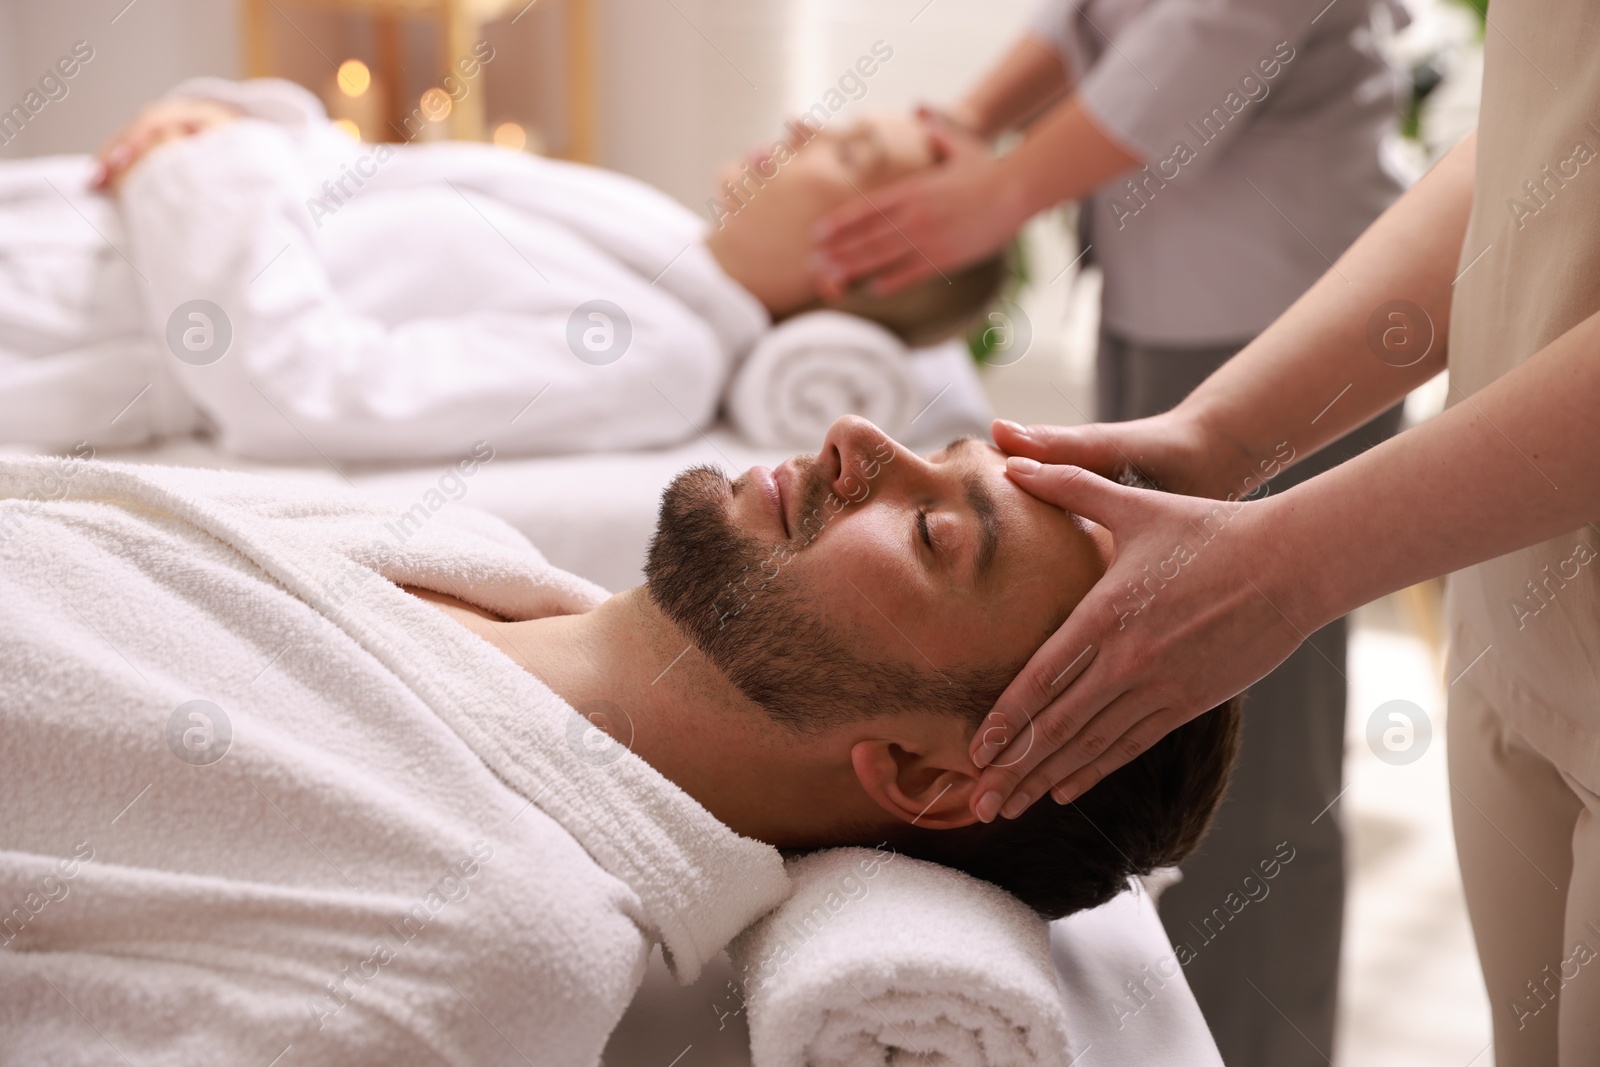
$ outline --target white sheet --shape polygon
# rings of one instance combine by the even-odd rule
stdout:
[[[1051,928],[1052,955],[1072,1026],[1068,1061],[1078,1067],[1223,1067],[1221,1056],[1185,978],[1150,894],[1138,885],[1104,905],[1057,921]]]

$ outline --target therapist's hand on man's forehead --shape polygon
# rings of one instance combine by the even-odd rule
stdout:
[[[1020,453],[1007,460],[1007,476],[1028,492],[1093,520],[1115,538],[1116,550],[1104,574],[1007,688],[973,741],[970,755],[984,773],[973,793],[975,814],[984,821],[1017,817],[1047,793],[1066,804],[1148,749],[1170,731],[1223,702],[1276,667],[1318,624],[1287,591],[1265,576],[1287,572],[1277,561],[1279,547],[1261,520],[1260,502],[1220,501],[1121,485],[1064,460],[1091,461],[1081,448],[1042,447],[1020,428],[996,425],[999,439]]]

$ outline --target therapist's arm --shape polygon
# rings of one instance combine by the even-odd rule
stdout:
[[[1246,688],[1282,661],[1306,635],[1367,599],[1506,550],[1547,536],[1525,501],[1499,513],[1500,526],[1491,526],[1483,493],[1497,494],[1506,474],[1478,440],[1486,424],[1466,420],[1486,399],[1518,386],[1505,417],[1531,423],[1552,379],[1521,370],[1443,416],[1288,492],[1257,503],[1225,505],[1119,487],[1098,478],[1132,462],[1173,491],[1215,497],[1243,495],[1284,441],[1307,454],[1367,420],[1444,366],[1451,294],[1472,197],[1475,137],[1469,136],[1391,207],[1280,320],[1170,412],[1130,423],[1028,428],[1025,436],[998,422],[994,436],[1003,449],[1055,466],[1013,476],[1036,495],[1109,526],[1117,538],[1118,554],[1102,580],[1005,692],[971,746],[976,763],[992,766],[975,795],[986,818],[1017,790],[1021,808],[1060,782],[1065,796],[1080,792],[1181,723]],[[1368,324],[1376,308],[1395,299],[1413,300],[1438,331],[1426,358],[1400,368],[1368,346]],[[1470,487],[1468,511],[1458,514],[1432,500],[1437,486]],[[1362,543],[1372,523],[1406,529],[1404,546]],[[1171,572],[1179,574],[1145,603],[1143,566]],[[1545,500],[1568,530],[1588,519],[1559,513],[1575,501]],[[1584,440],[1582,428],[1568,425],[1560,432],[1570,444]],[[1519,491],[1540,494],[1527,468]],[[1194,554],[1173,562],[1180,543]],[[1215,534],[1196,544],[1196,530]]]
[[[1074,467],[1038,466],[1013,456],[1011,476],[1034,495],[1105,525],[1116,537],[1117,553],[1106,573],[1006,691],[974,745],[975,759],[986,768],[974,793],[979,817],[1015,816],[1048,791],[1068,802],[1180,725],[1241,691],[1275,667],[1313,631],[1377,596],[1591,524],[1600,510],[1600,426],[1593,418],[1593,397],[1600,394],[1600,313],[1595,313],[1490,385],[1435,418],[1277,496],[1231,505],[1120,486]],[[1147,598],[1128,595],[1182,544],[1190,549]]]
[[[949,115],[970,132],[987,141],[1006,131],[1019,128],[1067,90],[1069,81],[1062,59],[1054,47],[1031,34],[1025,34],[961,102],[950,110]]]
[[[1035,426],[1020,434],[1006,424],[995,424],[996,442],[1007,451],[1046,462],[1075,464],[1109,477],[1132,462],[1168,490],[1214,497],[1245,494],[1261,480],[1262,467],[1290,453],[1300,460],[1361,425],[1443,369],[1446,363],[1451,296],[1472,199],[1475,133],[1452,150],[1394,204],[1281,317],[1170,412],[1130,422],[1069,427]],[[1412,307],[1394,310],[1400,300]]]

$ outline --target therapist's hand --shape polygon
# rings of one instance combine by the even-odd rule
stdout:
[[[128,171],[154,148],[169,141],[192,135],[234,121],[242,114],[237,108],[213,101],[183,98],[168,98],[146,106],[121,130],[108,140],[97,155],[99,169],[91,183],[92,188],[115,191]]]
[[[817,224],[815,266],[823,296],[835,299],[856,282],[869,278],[874,293],[888,294],[974,263],[1002,249],[1032,213],[1023,202],[1023,192],[1001,161],[994,158],[984,142],[941,114],[925,109],[918,114],[927,127],[938,165],[871,192],[831,213]]]
[[[1077,467],[1042,465],[1026,458],[1011,457],[1007,473],[1020,486],[1042,500],[1093,520],[1112,532],[1115,547],[1107,571],[1005,691],[973,740],[970,754],[983,771],[974,793],[976,814],[985,821],[1018,815],[1050,790],[1059,802],[1070,801],[1183,723],[1215,707],[1266,675],[1326,620],[1295,572],[1316,562],[1290,560],[1272,538],[1272,521],[1285,496],[1249,502],[1211,500],[1122,486]]]
[[[1237,447],[1177,409],[1154,416],[1135,420],[1071,426],[1043,425],[1024,426],[1004,420],[995,420],[992,426],[993,441],[1007,454],[1029,457],[1043,463],[1079,466],[1115,481],[1131,466],[1165,492],[1219,498],[1239,489],[1237,472],[1249,469],[1249,458]]]

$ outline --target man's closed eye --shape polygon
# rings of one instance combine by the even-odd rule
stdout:
[[[919,507],[916,514],[916,523],[919,536],[928,549],[936,558],[938,553],[930,532],[927,516],[927,510]]]

